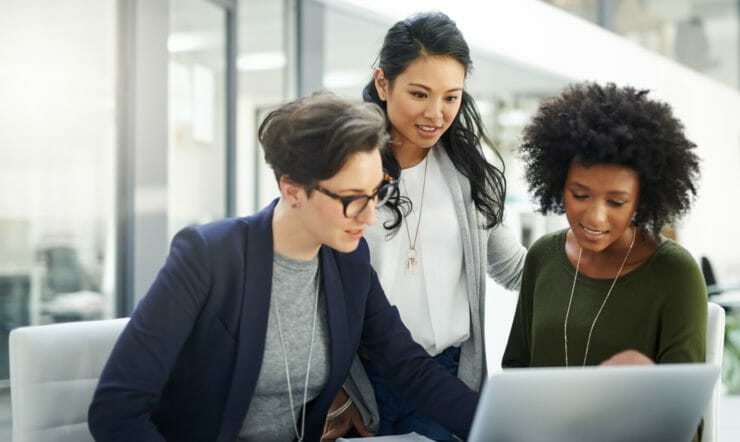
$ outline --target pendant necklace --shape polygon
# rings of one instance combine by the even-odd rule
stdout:
[[[630,245],[615,277],[595,317],[592,322],[587,338],[582,365],[586,365],[592,334],[597,321],[603,309],[606,304],[632,250],[635,241],[637,228],[634,226],[633,234]],[[582,246],[579,251],[572,287],[566,312],[564,324],[564,344],[565,366],[569,367],[568,352],[568,347],[567,326],[578,275],[579,271],[582,251]]]
[[[418,218],[413,239],[411,238],[410,231],[408,224],[407,216],[404,214],[404,223],[406,230],[409,243],[409,247],[407,251],[407,271],[413,275],[415,272],[415,267],[419,260],[417,256],[416,245],[418,237],[422,216],[424,198],[428,164],[428,160],[429,154],[425,158],[424,172],[423,177],[421,195],[419,206]],[[408,187],[406,186],[404,180],[404,185],[408,192]]]
[[[318,267],[316,277],[316,287],[315,294],[313,320],[306,373],[304,386],[303,397],[301,428],[299,433],[295,411],[289,369],[287,354],[284,341],[278,304],[277,298],[270,304],[275,306],[275,314],[277,322],[279,338],[284,360],[286,377],[288,388],[288,393],[294,432],[298,442],[304,441],[306,407],[310,368],[317,318],[319,290],[320,286],[320,267]]]

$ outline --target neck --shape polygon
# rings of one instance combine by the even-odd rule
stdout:
[[[302,208],[295,209],[291,207],[282,197],[274,210],[272,223],[273,245],[274,252],[286,257],[297,260],[310,260],[317,255],[321,245],[319,241],[308,232],[299,214]]]
[[[428,148],[423,148],[407,143],[401,143],[397,144],[393,141],[392,148],[394,155],[398,161],[401,169],[406,169],[415,166],[425,159],[432,147]]]

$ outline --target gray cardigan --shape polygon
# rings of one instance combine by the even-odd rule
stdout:
[[[510,290],[519,290],[526,251],[510,230],[500,225],[490,229],[482,229],[483,219],[477,211],[472,200],[469,180],[456,169],[446,152],[441,146],[437,144],[430,152],[438,163],[451,193],[462,236],[464,261],[471,319],[470,337],[462,343],[458,373],[458,377],[473,390],[479,391],[487,375],[484,340],[484,322],[486,274],[490,275],[495,281]],[[344,386],[360,412],[367,427],[372,431],[378,431],[379,416],[372,386],[359,359],[355,357],[350,376]]]

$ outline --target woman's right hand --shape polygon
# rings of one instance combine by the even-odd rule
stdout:
[[[363,437],[374,436],[366,427],[364,423],[361,415],[354,404],[350,404],[348,408],[343,412],[335,417],[326,419],[323,434],[321,438],[321,442],[332,441],[347,434],[348,431],[354,427],[359,435]],[[329,414],[337,410],[349,400],[349,395],[341,388],[329,409]]]
[[[604,366],[615,365],[650,365],[654,364],[654,361],[642,353],[636,350],[629,349],[629,350],[622,351],[616,354],[599,364]]]

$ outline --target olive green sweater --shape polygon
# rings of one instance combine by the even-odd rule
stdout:
[[[692,256],[676,242],[663,238],[654,254],[641,266],[619,278],[593,330],[586,365],[596,365],[621,350],[635,349],[650,357],[657,363],[704,362],[707,313],[707,290],[701,272]],[[575,271],[565,255],[566,229],[542,237],[531,246],[526,259],[518,304],[502,362],[503,367],[554,366],[565,366],[564,347],[564,322]],[[581,365],[591,324],[613,280],[594,279],[579,273],[568,322],[569,365]]]

